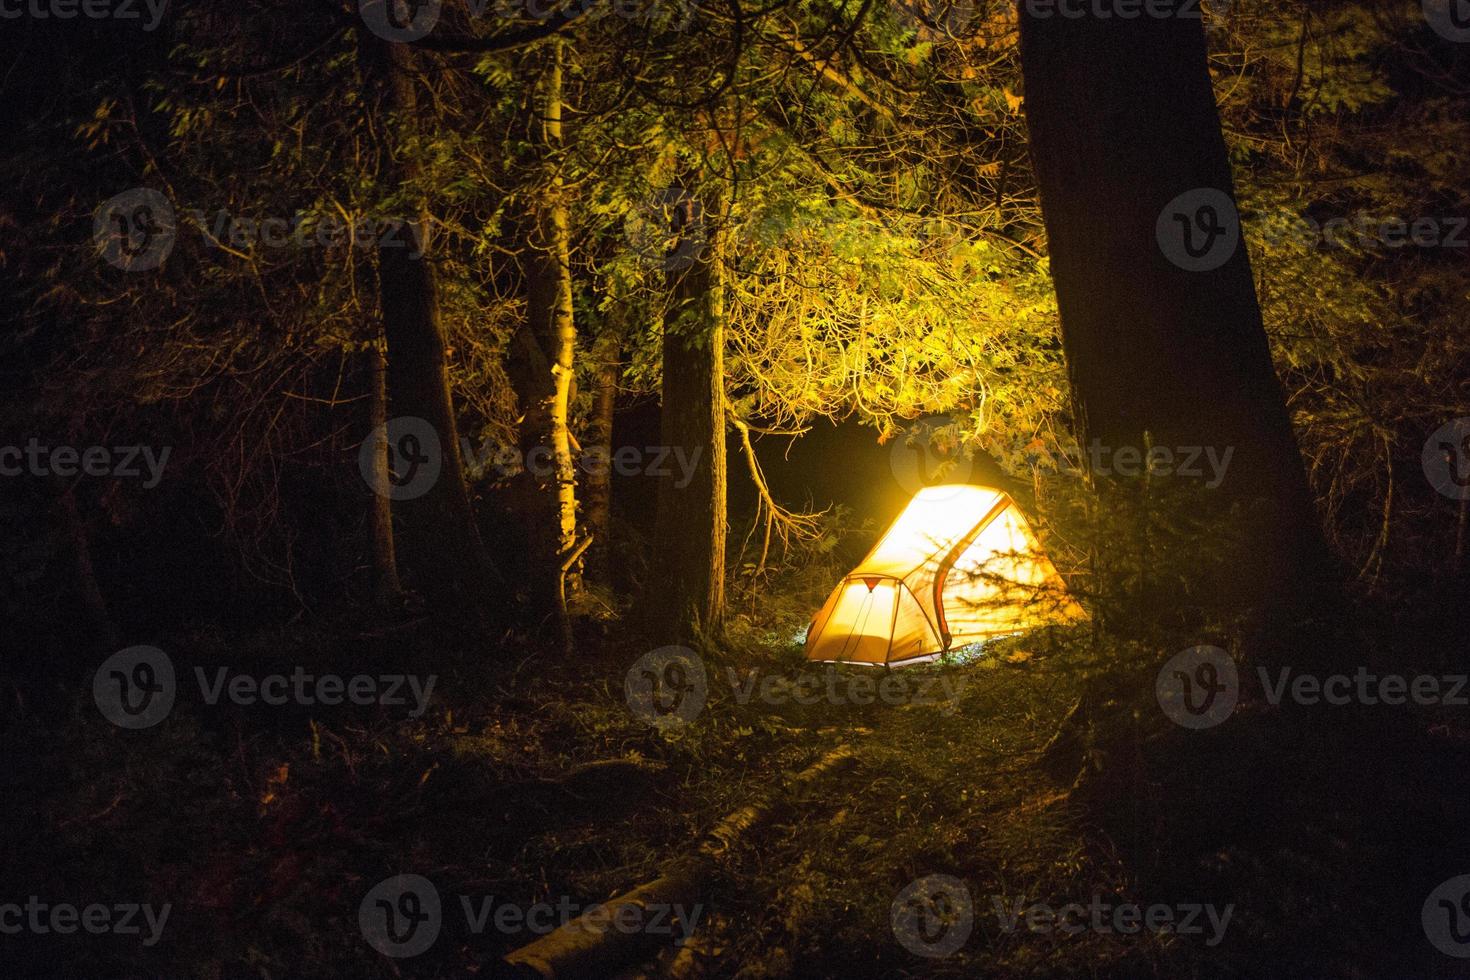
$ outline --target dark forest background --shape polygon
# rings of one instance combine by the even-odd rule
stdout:
[[[1053,17],[1007,0],[721,0],[537,6],[173,0],[155,17],[15,15],[0,21],[0,468],[0,708],[6,740],[7,895],[171,897],[176,926],[156,949],[107,938],[0,937],[18,976],[488,976],[529,936],[460,934],[413,961],[384,959],[361,941],[355,909],[372,882],[411,870],[451,892],[600,901],[648,880],[725,816],[837,750],[856,750],[854,769],[779,806],[696,889],[713,912],[693,947],[643,957],[650,976],[969,975],[1465,976],[1423,941],[1419,907],[1434,883],[1465,871],[1465,708],[1303,710],[1265,700],[1255,668],[1464,675],[1470,538],[1470,39],[1458,0],[1180,3],[1169,17]],[[647,651],[679,643],[708,668],[801,677],[804,628],[826,595],[921,486],[938,481],[993,484],[1018,501],[1091,622],[999,641],[976,663],[914,667],[970,685],[947,711],[743,703],[722,680],[697,724],[668,732],[628,714],[624,675]],[[954,958],[918,960],[892,941],[888,904],[906,881],[940,871],[965,878],[990,923],[990,895],[1220,897],[1240,910],[1223,945],[1090,934],[1071,944],[986,927]],[[177,670],[408,672],[440,678],[431,710],[182,705],[156,730],[124,732],[96,714],[92,676],[111,653],[143,643],[167,651]],[[1201,643],[1227,650],[1245,678],[1237,717],[1203,735],[1169,725],[1153,701],[1158,665]],[[1230,451],[1219,479],[1123,470],[1117,450]],[[1174,208],[1185,234],[1229,231],[1241,245],[1208,269],[1166,247]]]

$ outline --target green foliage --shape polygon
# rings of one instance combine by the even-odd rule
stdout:
[[[163,55],[123,81],[106,79],[31,135],[47,151],[17,150],[7,212],[41,217],[22,232],[24,308],[7,349],[36,370],[10,420],[81,429],[106,416],[173,431],[180,465],[192,458],[255,554],[252,570],[289,588],[292,532],[267,542],[288,465],[329,466],[347,457],[360,434],[361,378],[354,359],[376,335],[376,258],[371,248],[231,241],[219,217],[297,221],[307,232],[327,221],[428,216],[455,395],[466,435],[500,446],[515,443],[522,413],[506,371],[524,312],[527,218],[550,192],[568,195],[579,346],[573,431],[585,436],[596,369],[611,356],[627,398],[656,394],[668,297],[669,189],[676,175],[725,202],[718,217],[727,292],[727,392],[735,414],[764,427],[798,430],[814,419],[858,419],[886,441],[918,415],[952,414],[957,440],[989,452],[1028,478],[1025,456],[1066,457],[1072,420],[1040,218],[1026,149],[1014,5],[1000,0],[845,5],[809,0],[756,14],[738,30],[715,11],[699,10],[687,31],[608,15],[565,32],[566,139],[548,155],[533,108],[547,45],[464,56],[421,51],[414,118],[386,118],[362,82],[356,38],[323,9],[286,20],[255,7],[181,13]],[[1268,333],[1332,539],[1349,563],[1374,582],[1443,534],[1452,514],[1412,476],[1421,437],[1442,420],[1467,413],[1461,308],[1470,286],[1463,250],[1396,247],[1353,231],[1332,242],[1288,232],[1302,223],[1464,215],[1464,105],[1416,18],[1368,4],[1306,5],[1239,0],[1209,22],[1217,90]],[[147,280],[110,274],[87,241],[92,208],[130,181],[163,189],[180,211],[180,238],[165,268]],[[387,180],[387,136],[412,179]]]
[[[1444,421],[1470,412],[1470,402],[1458,384],[1469,358],[1455,308],[1470,291],[1464,247],[1420,246],[1393,230],[1428,218],[1443,235],[1470,209],[1462,178],[1470,129],[1451,92],[1390,75],[1393,54],[1416,51],[1417,68],[1433,76],[1432,50],[1421,48],[1420,26],[1410,17],[1364,4],[1321,9],[1240,2],[1235,5],[1222,44],[1217,92],[1233,157],[1262,311],[1330,538],[1338,551],[1369,586],[1422,570],[1426,553],[1436,566],[1447,556],[1432,543],[1451,519],[1417,471],[1422,440]]]

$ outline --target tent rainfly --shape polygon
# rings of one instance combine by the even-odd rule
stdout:
[[[1008,495],[991,487],[958,484],[927,487],[918,493],[865,559],[838,584],[811,623],[806,642],[807,659],[889,665],[918,661],[948,650],[954,644],[1087,619],[1087,614],[1071,596],[1052,562],[1045,556],[1024,517]]]

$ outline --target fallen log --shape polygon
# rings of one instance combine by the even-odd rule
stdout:
[[[787,797],[832,773],[848,768],[856,761],[852,750],[842,745],[789,780],[781,791],[730,813],[705,835],[692,855],[666,863],[656,879],[594,907],[576,919],[506,956],[504,962],[513,976],[551,980],[576,980],[605,978],[621,965],[643,960],[678,937],[690,935],[702,914],[701,893],[718,860],[744,835],[768,818]]]

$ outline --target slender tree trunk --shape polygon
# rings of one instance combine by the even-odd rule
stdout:
[[[386,425],[389,419],[387,364],[382,324],[377,312],[365,298],[362,313],[363,330],[367,341],[361,353],[360,367],[368,398],[368,438],[373,440],[369,465],[363,473],[372,491],[369,514],[369,537],[370,581],[374,605],[386,610],[401,606],[403,593],[398,567],[391,495],[390,448]],[[353,266],[358,295],[372,297],[376,290],[373,265],[364,257],[354,256]]]
[[[560,603],[561,567],[576,545],[576,478],[569,425],[569,411],[574,371],[576,332],[573,318],[569,220],[562,179],[557,170],[562,142],[562,43],[557,39],[550,42],[551,61],[542,79],[539,128],[547,166],[546,186],[533,216],[526,250],[527,318],[518,340],[523,367],[519,384],[523,414],[520,443],[534,484],[538,515],[532,522],[532,540],[537,552],[532,558],[532,600],[537,606],[566,614]]]
[[[369,389],[369,438],[374,439],[372,474],[373,492],[370,517],[371,563],[374,602],[381,608],[389,608],[397,603],[403,591],[398,573],[389,476],[389,446],[385,426],[388,420],[387,363],[379,336],[364,352],[365,368]]]
[[[719,201],[712,195],[698,195],[676,186],[679,241],[667,259],[670,299],[662,345],[662,390],[661,439],[676,464],[680,457],[693,466],[689,474],[674,464],[660,477],[655,535],[655,567],[648,583],[656,627],[674,639],[719,636],[725,612],[726,466],[723,359],[725,315]]]
[[[406,566],[432,606],[455,617],[480,618],[490,600],[489,565],[481,543],[467,488],[448,376],[446,350],[426,214],[421,208],[411,220],[390,220],[378,248],[380,304],[386,345],[388,403],[395,418],[415,417],[426,422],[437,442],[438,476],[428,486],[394,500],[403,533],[397,542]],[[380,129],[388,133],[414,125],[417,109],[412,48],[407,45],[383,43],[362,31],[363,72],[376,92]],[[411,185],[417,175],[417,164],[390,135],[383,163],[385,180],[396,186]]]
[[[593,541],[588,553],[588,569],[590,577],[603,586],[611,586],[611,480],[612,438],[623,341],[623,325],[620,311],[614,311],[593,346],[594,389],[592,395],[592,412],[586,436],[586,456],[593,464],[586,470],[585,507],[585,525]]]
[[[1206,515],[1231,524],[1238,533],[1219,553],[1173,554],[1169,567],[1190,570],[1189,603],[1272,611],[1326,586],[1326,551],[1281,389],[1272,364],[1245,245],[1240,237],[1231,174],[1208,72],[1203,27],[1196,19],[1040,17],[1022,3],[1021,26],[1026,109],[1080,437],[1092,451],[1095,481],[1102,496],[1136,498],[1140,481],[1119,477],[1118,449],[1144,452],[1150,443],[1182,455],[1202,450],[1231,454],[1221,483],[1195,496]]]

